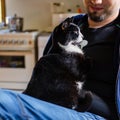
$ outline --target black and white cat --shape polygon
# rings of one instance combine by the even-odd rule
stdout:
[[[55,29],[52,36],[53,41],[52,46],[48,54],[40,58],[36,65],[35,65],[31,79],[26,89],[23,93],[34,97],[43,100],[69,108],[74,109],[80,111],[84,111],[86,107],[87,109],[89,102],[90,104],[90,98],[89,100],[90,93],[82,90],[82,87],[84,83],[86,75],[90,68],[90,62],[84,55],[82,48],[87,44],[87,40],[83,40],[83,36],[80,31],[79,27],[73,23],[72,23],[70,18],[68,18],[68,19],[55,28]]]

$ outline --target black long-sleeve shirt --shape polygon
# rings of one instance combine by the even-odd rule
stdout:
[[[93,63],[92,67],[87,77],[86,84],[85,82],[84,88],[93,92],[99,96],[107,103],[111,110],[113,114],[114,120],[116,120],[118,119],[114,117],[117,116],[116,108],[115,107],[115,85],[116,81],[117,69],[115,66],[115,56],[114,58],[115,52],[114,54],[115,50],[116,38],[118,33],[118,29],[116,25],[117,21],[118,23],[117,19],[111,23],[106,25],[106,26],[99,28],[96,29],[87,27],[87,23],[85,26],[84,25],[81,32],[83,33],[84,37],[84,39],[88,40],[88,45],[85,47],[84,48],[85,55],[90,57],[92,59]]]

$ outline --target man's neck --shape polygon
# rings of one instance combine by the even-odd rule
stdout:
[[[103,26],[108,24],[116,19],[119,13],[119,12],[111,16],[100,22],[96,22],[92,20],[89,18],[88,19],[89,28],[98,28],[103,27]]]

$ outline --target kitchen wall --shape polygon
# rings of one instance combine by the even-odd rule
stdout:
[[[80,5],[80,6],[84,12],[84,8],[83,5],[82,0],[56,0],[58,1],[54,0],[6,0],[6,16],[14,16],[12,15],[17,14],[19,16],[24,18],[24,29],[39,29],[37,30],[41,31],[50,26],[51,26],[52,20],[51,3],[54,2],[64,2],[65,7],[64,12],[67,12],[68,8],[69,9],[73,10],[70,12],[76,12],[77,10],[76,5]]]

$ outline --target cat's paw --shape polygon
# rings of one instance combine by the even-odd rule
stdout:
[[[78,111],[83,111],[83,112],[88,110],[89,109],[92,102],[92,92],[88,91],[82,91],[82,95],[80,96],[78,101],[79,103],[78,107]]]

